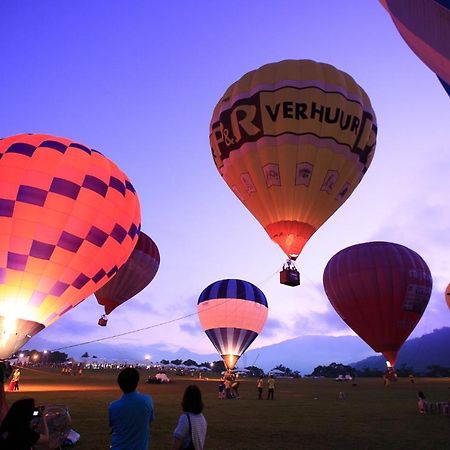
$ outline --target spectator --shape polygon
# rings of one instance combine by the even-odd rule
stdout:
[[[268,393],[267,400],[272,399],[270,400],[274,400],[274,399],[275,379],[274,379],[273,375],[269,375],[268,384]]]
[[[7,450],[29,450],[37,444],[46,444],[50,441],[46,416],[42,411],[35,408],[35,400],[32,398],[24,398],[13,403],[2,422],[0,429],[0,448]],[[42,419],[37,423],[32,422],[34,415],[42,415]],[[36,430],[38,424],[42,423],[42,433]]]
[[[257,381],[258,397],[259,400],[262,399],[263,385],[263,378],[264,377],[260,376]]]
[[[419,393],[418,391],[418,406],[420,414],[424,414],[426,413],[428,408],[427,401],[426,401],[424,393],[420,391]]]
[[[149,425],[154,419],[154,410],[152,398],[148,395],[143,395],[136,390],[139,380],[139,372],[134,368],[125,368],[119,374],[117,380],[119,386],[123,393],[121,398],[111,403],[109,407],[109,423],[112,431],[112,437],[111,450],[147,450],[149,441]]]
[[[172,450],[178,450],[182,449],[193,450],[203,450],[207,428],[207,423],[202,411],[204,406],[202,400],[200,389],[195,385],[189,385],[185,390],[182,402],[182,407],[183,413],[179,418],[178,423],[173,434],[173,441]]]

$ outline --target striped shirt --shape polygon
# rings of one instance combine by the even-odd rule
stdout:
[[[181,448],[187,448],[191,439],[189,433],[189,422],[187,416],[189,414],[190,419],[191,423],[192,433],[192,439],[194,446],[196,450],[202,450],[204,446],[207,428],[207,423],[205,418],[202,414],[184,413],[180,416],[177,425],[174,431],[173,436],[178,439],[182,439],[182,444]]]

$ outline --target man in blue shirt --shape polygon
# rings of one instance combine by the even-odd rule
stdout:
[[[118,375],[117,382],[123,393],[121,398],[111,403],[109,407],[109,423],[112,430],[112,437],[111,450],[147,450],[149,441],[149,425],[154,419],[154,414],[153,401],[151,396],[142,394],[136,391],[139,380],[139,372],[133,368],[125,368]]]

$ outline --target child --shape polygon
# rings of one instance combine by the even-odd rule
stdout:
[[[225,386],[223,380],[219,382],[218,389],[218,393],[219,391],[218,398],[221,399],[225,399]]]

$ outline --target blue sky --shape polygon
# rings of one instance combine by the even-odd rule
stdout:
[[[96,326],[101,309],[92,296],[40,335],[55,346],[100,338],[164,322],[196,312],[197,297],[207,285],[222,278],[241,278],[255,283],[266,293],[270,308],[268,324],[251,348],[309,334],[343,335],[352,333],[330,306],[322,287],[323,268],[334,254],[349,245],[375,240],[396,242],[412,248],[424,258],[433,273],[434,285],[431,301],[413,337],[450,324],[450,314],[443,300],[450,262],[447,249],[450,244],[448,198],[450,100],[434,75],[408,48],[378,1],[227,1],[152,1],[84,0],[63,2],[55,0],[26,1],[3,0],[0,5],[2,20],[0,90],[0,135],[5,136],[28,132],[39,132],[68,137],[97,149],[117,163],[131,179],[139,195],[142,209],[142,228],[157,244],[161,254],[161,269],[152,283],[143,292],[112,313],[107,328]],[[309,59],[329,63],[349,73],[368,93],[377,116],[378,140],[374,159],[364,179],[346,203],[314,235],[298,260],[303,284],[295,289],[279,285],[278,273],[285,259],[281,251],[223,182],[214,165],[209,149],[208,128],[213,108],[228,86],[247,72],[262,65],[285,59]],[[117,339],[118,346],[148,343],[171,349],[183,346],[200,353],[214,352],[195,315],[186,319]]]

